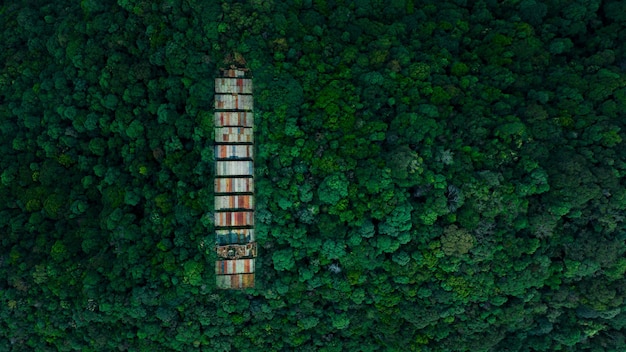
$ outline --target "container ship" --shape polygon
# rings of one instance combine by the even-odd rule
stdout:
[[[214,115],[215,137],[215,209],[216,248],[217,258],[215,268],[217,288],[225,289],[242,289],[255,287],[255,265],[257,253],[254,230],[254,140],[253,89],[251,75],[246,68],[232,68],[220,70],[219,76],[215,80],[215,111]]]

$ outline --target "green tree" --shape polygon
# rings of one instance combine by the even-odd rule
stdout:
[[[443,251],[446,255],[457,256],[462,255],[468,253],[474,244],[474,239],[472,235],[466,230],[455,225],[451,225],[446,227],[441,238],[441,247]]]
[[[276,251],[272,254],[272,259],[274,264],[274,268],[279,271],[288,271],[292,270],[295,266],[295,259],[292,250],[288,249],[285,249]]]
[[[339,173],[335,173],[323,179],[318,189],[318,196],[321,202],[328,204],[336,204],[342,198],[348,196],[348,181],[344,174]]]

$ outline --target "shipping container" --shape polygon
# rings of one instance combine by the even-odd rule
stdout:
[[[249,111],[253,110],[253,95],[245,95],[223,94],[215,94],[215,109],[232,110],[244,110]]]
[[[255,273],[255,258],[250,259],[246,259],[226,260],[217,261],[215,267],[217,275],[230,275],[234,274]]]
[[[253,273],[249,274],[245,274],[225,275],[216,275],[216,281],[217,287],[221,289],[236,289],[253,288],[255,279]]]
[[[253,127],[254,119],[254,114],[251,112],[227,111],[222,112],[214,112],[214,123],[215,127],[225,127],[229,126],[238,127]]]
[[[243,211],[234,211],[232,212],[215,212],[215,226],[218,227],[241,226],[254,226],[254,212],[250,211],[247,212]]]
[[[254,207],[254,196],[250,195],[228,195],[226,196],[215,196],[215,210],[217,211],[221,210],[236,209],[245,209],[252,210]]]
[[[253,143],[253,128],[237,127],[215,127],[215,143]]]
[[[253,159],[253,149],[254,149],[252,145],[215,145],[215,157],[218,159]]]
[[[224,246],[230,244],[243,244],[253,242],[255,242],[254,229],[228,229],[224,230],[216,230],[216,244],[219,246]]]
[[[250,192],[254,192],[254,182],[253,178],[216,178],[214,181],[215,186],[214,193],[229,193]]]
[[[215,81],[215,92],[219,94],[228,94],[232,93],[243,94],[252,94],[252,79],[236,78],[216,78]]]
[[[253,167],[253,161],[216,161],[216,172],[218,176],[253,176],[254,172]]]

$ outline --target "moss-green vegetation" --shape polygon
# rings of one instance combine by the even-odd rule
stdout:
[[[292,351],[619,351],[626,345],[625,274],[626,145],[624,139],[626,100],[626,8],[621,0],[486,1],[438,0],[286,1],[124,0],[44,1],[9,1],[0,7],[0,136],[0,350],[5,351]],[[216,291],[214,273],[212,108],[214,76],[225,58],[246,64],[254,74],[256,123],[256,226],[260,252],[255,289],[248,292]]]

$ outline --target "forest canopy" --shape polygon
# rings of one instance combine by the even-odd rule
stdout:
[[[0,351],[247,351],[254,350],[281,351],[616,351],[626,345],[625,260],[626,156],[626,3],[620,0],[478,1],[452,0],[266,1],[132,0],[32,1],[0,5],[1,41],[0,110]],[[233,61],[246,65],[254,76],[256,235],[260,247],[255,288],[243,291],[218,290],[215,285],[213,203],[213,80],[219,69]]]

